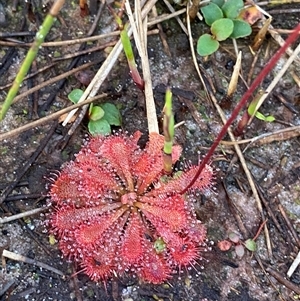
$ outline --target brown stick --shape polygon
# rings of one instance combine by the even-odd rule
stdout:
[[[281,275],[281,274],[274,270],[267,266],[266,271],[272,276],[279,282],[283,285],[290,289],[299,295],[300,294],[300,290],[299,286],[296,285],[289,281]]]

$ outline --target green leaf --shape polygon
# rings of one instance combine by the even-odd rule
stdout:
[[[111,125],[120,126],[122,122],[121,114],[120,113],[118,109],[114,104],[108,103],[101,104],[101,106],[104,111],[104,114],[103,119],[107,120],[107,122]]]
[[[255,117],[259,119],[260,120],[261,120],[265,121],[266,119],[266,118],[263,114],[258,111],[255,113]]]
[[[263,90],[259,90],[257,94],[256,94],[254,99],[251,102],[248,108],[248,114],[251,116],[253,116],[255,111],[256,111],[256,109],[260,99],[265,92]]]
[[[215,52],[219,47],[219,42],[214,39],[213,38],[210,34],[205,34],[199,37],[197,44],[197,51],[200,56],[206,56],[211,54]]]
[[[134,56],[132,48],[130,39],[127,32],[126,28],[125,28],[121,31],[120,35],[122,44],[127,60],[130,61],[134,63]]]
[[[166,244],[162,238],[158,238],[154,243],[154,248],[157,254],[159,254],[165,251],[166,247]]]
[[[269,117],[268,115],[265,119],[265,121],[270,122],[271,122],[275,121],[275,117],[271,115]]]
[[[211,3],[213,3],[217,5],[221,8],[223,5],[225,1],[223,0],[211,0]]]
[[[93,106],[91,110],[89,115],[89,119],[95,121],[101,119],[105,114],[104,110],[99,106]]]
[[[233,31],[234,25],[233,21],[227,18],[223,18],[214,22],[211,27],[211,31],[216,40],[221,41],[225,40],[230,36]]]
[[[83,93],[85,92],[80,89],[75,89],[71,91],[68,95],[68,99],[74,103],[75,104],[77,104],[82,95],[83,95]]]
[[[109,124],[106,120],[102,118],[102,119],[94,121],[92,120],[89,121],[88,126],[89,132],[93,135],[107,135],[111,134],[111,128]]]
[[[256,251],[257,247],[257,246],[256,242],[252,239],[247,239],[245,242],[245,246],[248,250],[253,252]]]
[[[223,18],[223,13],[221,9],[218,5],[213,3],[209,3],[209,4],[201,8],[201,11],[204,17],[206,24],[210,26],[217,20]]]
[[[248,110],[248,114],[251,116],[253,116],[256,109],[257,104],[259,99],[258,98],[255,102],[255,100],[250,103],[247,112]]]
[[[270,116],[266,116],[261,113],[258,111],[255,113],[255,117],[259,119],[267,122],[271,122],[275,121],[275,117],[271,115]]]
[[[223,12],[226,17],[230,19],[234,19],[238,16],[239,12],[244,6],[243,0],[227,0],[222,7],[221,6]]]
[[[232,34],[231,33],[230,37],[235,39],[245,37],[250,35],[252,31],[252,30],[251,26],[247,22],[240,20],[233,20],[234,26]]]

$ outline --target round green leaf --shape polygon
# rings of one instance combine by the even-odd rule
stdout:
[[[80,89],[75,89],[71,91],[68,95],[68,99],[74,103],[75,104],[77,104],[79,100],[83,94],[84,92]]]
[[[197,51],[200,56],[205,56],[209,55],[213,53],[217,50],[219,46],[219,42],[214,39],[213,38],[212,36],[208,34],[205,34],[199,37],[197,44]]]
[[[227,0],[222,7],[221,7],[224,14],[227,18],[231,19],[235,19],[238,15],[240,10],[244,7],[244,3],[243,0]]]
[[[234,26],[232,34],[231,33],[230,37],[235,39],[245,37],[250,35],[252,31],[252,29],[250,25],[246,22],[242,20],[233,20]]]
[[[201,8],[201,11],[204,17],[206,24],[210,26],[217,20],[221,18],[223,18],[223,13],[221,9],[217,4],[213,3],[209,3],[209,4]]]
[[[99,106],[93,106],[91,110],[91,112],[89,116],[89,119],[95,121],[101,119],[104,115],[105,113],[103,109]]]
[[[122,121],[121,115],[119,110],[118,109],[114,104],[108,103],[103,103],[105,104],[101,104],[101,106],[105,113],[104,114],[103,118],[108,121],[109,124],[111,125],[120,126]]]
[[[216,4],[221,8],[223,5],[225,1],[223,0],[211,0],[212,3]]]
[[[248,250],[253,252],[256,251],[257,247],[256,242],[252,239],[247,239],[245,242],[245,246]]]
[[[154,243],[154,248],[157,254],[164,252],[166,248],[166,244],[162,238],[158,238]]]
[[[211,31],[216,40],[221,41],[225,40],[231,35],[233,31],[234,25],[233,21],[227,18],[223,18],[214,22],[211,27]]]
[[[106,120],[102,118],[102,119],[94,121],[92,120],[89,121],[88,126],[89,132],[93,135],[107,135],[111,134],[111,129],[109,124]]]

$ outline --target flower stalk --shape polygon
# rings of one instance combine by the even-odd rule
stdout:
[[[172,150],[174,134],[174,115],[172,109],[172,93],[169,87],[168,87],[166,91],[165,98],[165,103],[163,111],[164,117],[163,121],[164,143],[164,161],[163,159],[164,166],[164,170],[166,174],[170,174],[172,171]]]

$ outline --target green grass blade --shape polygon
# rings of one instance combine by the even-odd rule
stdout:
[[[28,52],[15,79],[11,88],[10,89],[4,102],[0,107],[0,121],[3,120],[14,99],[17,94],[22,83],[29,70],[31,65],[37,54],[40,47],[51,28],[56,19],[55,17],[64,3],[64,0],[57,0],[52,7],[49,13],[46,17],[37,34],[34,42]]]

